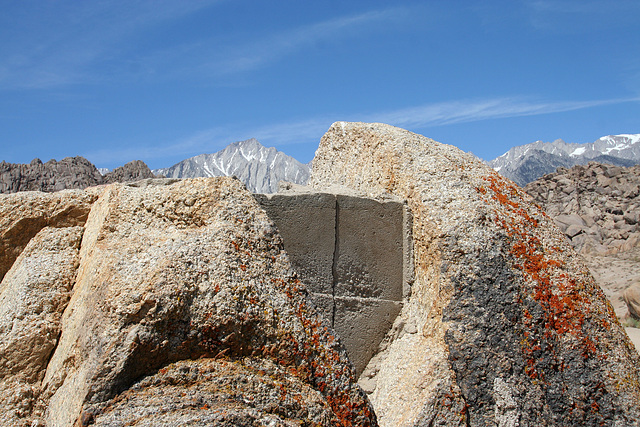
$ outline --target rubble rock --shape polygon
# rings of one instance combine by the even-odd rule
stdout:
[[[640,359],[606,299],[581,258],[576,257],[566,238],[526,193],[479,161],[455,148],[389,125],[337,122],[324,134],[313,162],[311,185],[319,189],[340,184],[371,195],[389,193],[406,200],[413,216],[415,282],[390,335],[363,374],[370,388],[375,383],[371,397],[381,426],[589,425],[638,425],[640,414]],[[403,325],[416,325],[417,333],[406,333]]]

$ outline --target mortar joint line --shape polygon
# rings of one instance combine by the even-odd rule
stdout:
[[[338,268],[339,246],[339,209],[338,198],[336,195],[335,200],[335,207],[334,230],[334,247],[332,267],[332,305],[331,326],[335,328],[336,308],[336,288],[338,277]]]

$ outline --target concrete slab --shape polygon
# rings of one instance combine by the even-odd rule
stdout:
[[[413,278],[411,217],[404,203],[396,199],[372,199],[353,194],[318,192],[308,188],[287,187],[285,192],[268,195],[257,194],[256,198],[278,228],[294,268],[309,290],[309,298],[340,337],[359,376],[388,332],[401,309],[403,297],[409,295]]]
[[[383,299],[401,301],[403,296],[403,204],[397,201],[381,201],[337,194],[337,209],[336,216],[337,228],[336,263],[334,267],[335,295]]]
[[[341,339],[346,348],[350,358],[355,367],[358,377],[363,372],[372,357],[377,351],[383,339],[392,326],[402,307],[402,302],[367,298],[343,297],[337,296],[335,300],[336,308],[336,318],[334,329]]]
[[[272,195],[256,194],[256,198],[268,215],[278,228],[294,268],[308,287],[309,292],[333,294],[333,261],[335,246],[335,217],[336,200],[334,195],[325,193],[289,194],[285,195],[276,193]]]

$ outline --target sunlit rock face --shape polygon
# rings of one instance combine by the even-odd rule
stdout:
[[[340,184],[374,196],[388,193],[406,200],[413,216],[415,282],[390,335],[362,375],[372,390],[371,398],[381,426],[472,425],[637,425],[640,414],[639,359],[603,294],[563,234],[521,189],[469,155],[455,148],[389,125],[337,122],[325,134],[314,159],[311,185],[317,188]]]
[[[355,373],[339,340],[308,303],[304,287],[292,270],[277,230],[245,187],[232,177],[188,180],[152,180],[130,185],[114,184],[84,193],[23,193],[2,197],[3,209],[13,206],[36,206],[27,212],[32,218],[39,209],[49,211],[17,256],[7,262],[8,270],[0,287],[1,314],[0,367],[3,376],[0,391],[1,425],[222,425],[377,425],[369,401],[355,382]],[[66,194],[67,212],[73,220],[62,221],[55,203],[44,203],[42,199],[62,200],[60,194]],[[2,222],[1,239],[12,239],[22,218]]]

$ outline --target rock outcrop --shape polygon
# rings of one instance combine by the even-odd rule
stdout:
[[[576,250],[582,253],[609,254],[631,249],[640,245],[640,165],[627,168],[592,162],[583,166],[575,166],[571,169],[561,168],[529,184],[524,188],[547,212],[567,236]]]
[[[37,389],[43,378],[50,358],[61,332],[61,317],[70,297],[78,264],[78,250],[82,236],[83,227],[75,226],[62,228],[45,227],[30,241],[0,285],[0,391],[0,420],[2,425],[10,426],[29,425],[36,408],[38,394]]]
[[[623,297],[628,308],[630,316],[632,316],[636,321],[640,322],[640,282],[633,284],[624,291]]]
[[[356,426],[378,425],[366,396],[355,383],[355,373],[339,340],[307,302],[305,289],[292,270],[275,227],[241,183],[231,178],[184,180],[152,180],[50,194],[28,192],[2,196],[0,206],[3,212],[24,211],[27,218],[37,218],[39,230],[21,242],[5,261],[7,271],[0,286],[0,424],[21,426],[124,425],[287,425]],[[12,218],[1,217],[0,236],[3,247],[10,248],[24,221],[18,212]]]
[[[30,241],[34,237],[45,227],[59,228],[83,225],[87,218],[92,205],[98,196],[94,192],[90,191],[67,190],[51,194],[47,194],[36,192],[25,192],[9,195],[0,195],[0,281],[4,276],[11,266]]]
[[[139,180],[151,178],[155,178],[155,176],[146,164],[139,160],[135,160],[128,163],[109,172],[104,175],[104,183],[127,182],[137,181]]]
[[[45,163],[36,158],[29,164],[13,164],[5,162],[0,162],[0,193],[12,193],[24,191],[32,191],[53,192],[68,189],[84,189],[91,186],[117,182],[126,182],[155,177],[146,164],[138,160],[130,162],[125,165],[107,173],[103,176],[93,164],[84,158],[78,157],[66,157],[62,161],[51,160]]]
[[[45,163],[36,158],[29,164],[13,164],[5,162],[0,162],[0,193],[13,193],[21,191],[35,191],[52,192],[67,189],[81,189],[103,183],[103,177],[93,164],[82,157],[68,157],[59,161],[51,160]]]
[[[376,384],[371,399],[382,426],[447,426],[588,425],[640,425],[640,359],[588,269],[550,219],[524,191],[462,151],[388,125],[337,122],[325,133],[313,163],[311,185],[319,189],[336,184],[374,195],[389,193],[406,200],[413,216],[415,281],[399,315],[395,328],[362,375]]]

